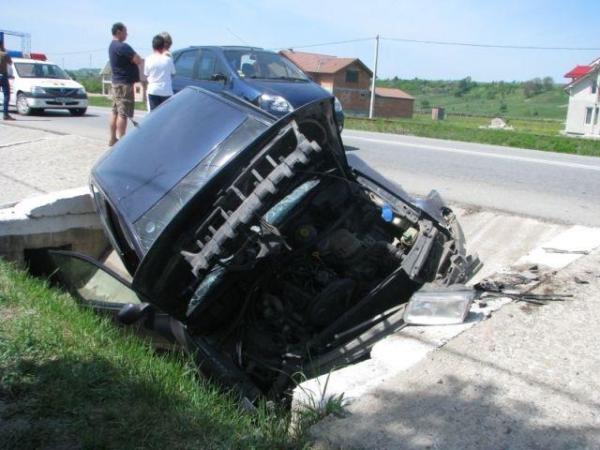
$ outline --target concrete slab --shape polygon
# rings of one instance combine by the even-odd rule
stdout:
[[[600,286],[600,249],[591,255],[582,257],[539,288],[540,292],[569,292],[575,296],[571,301],[557,302],[541,307],[512,303],[496,313],[492,318],[465,332],[408,370],[388,379],[376,389],[348,407],[348,416],[344,418],[327,418],[312,429],[316,448],[429,449],[582,449],[600,448],[600,380],[597,375],[600,368],[597,346],[600,335],[600,302],[597,297]],[[590,284],[582,284],[573,280],[576,275]]]
[[[484,264],[483,268],[471,281],[471,285],[501,270],[515,264],[518,259],[568,229],[567,225],[556,224],[530,218],[490,211],[479,211],[466,208],[459,208],[453,207],[464,230],[469,251],[478,253]]]
[[[88,188],[84,187],[41,195],[19,202],[11,208],[0,209],[0,257],[20,263],[25,263],[27,251],[46,248],[66,248],[83,252],[95,257],[103,253],[109,245],[103,231],[101,223],[97,214]]]

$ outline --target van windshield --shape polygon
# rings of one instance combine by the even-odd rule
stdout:
[[[287,59],[276,53],[264,51],[248,50],[226,50],[224,52],[227,60],[233,69],[237,72],[240,77],[262,79],[273,79],[297,81],[307,81],[308,77],[297,67]]]
[[[41,78],[64,79],[70,79],[63,69],[54,64],[30,63],[23,63],[15,62],[14,64],[18,75],[22,78]]]

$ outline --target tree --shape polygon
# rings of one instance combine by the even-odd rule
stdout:
[[[427,100],[425,99],[421,101],[421,108],[425,110],[430,108],[430,102]]]
[[[523,92],[526,98],[529,98],[536,95],[540,94],[543,90],[543,81],[539,78],[534,78],[534,79],[527,81],[523,85]]]
[[[544,91],[548,91],[553,89],[554,85],[554,81],[552,77],[548,76],[542,80]]]
[[[469,76],[462,79],[458,82],[458,85],[456,90],[454,94],[457,97],[461,97],[465,94],[468,93],[475,84],[472,80],[470,76]]]

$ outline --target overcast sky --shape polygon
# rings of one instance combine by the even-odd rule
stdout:
[[[121,21],[127,25],[130,37],[128,41],[143,57],[150,52],[152,35],[165,30],[173,35],[175,49],[193,45],[251,45],[276,49],[372,37],[379,33],[382,37],[510,45],[600,48],[599,0],[449,0],[409,1],[373,0],[353,2],[349,0],[305,0],[301,1],[267,0],[238,1],[234,0],[193,1],[173,0],[157,2],[131,0],[123,1],[57,0],[1,0],[0,28],[31,33],[32,51],[45,52],[56,62],[70,69],[103,65],[106,60],[112,22]],[[565,51],[497,49],[431,45],[381,40],[378,78],[398,77],[402,78],[457,79],[469,76],[476,80],[522,80],[550,75],[557,81],[576,64],[585,64],[600,56],[600,51]],[[373,67],[374,41],[306,48],[307,51],[361,58],[368,66]],[[18,40],[8,37],[7,44],[13,48],[21,47]]]

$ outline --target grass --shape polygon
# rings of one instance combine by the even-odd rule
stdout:
[[[349,129],[372,131],[471,142],[506,146],[564,153],[593,156],[600,156],[600,141],[560,136],[559,131],[564,127],[560,121],[515,119],[509,121],[509,125],[513,126],[515,130],[502,130],[482,129],[478,127],[489,125],[491,119],[479,117],[465,117],[448,115],[445,121],[432,121],[429,115],[421,114],[416,114],[410,119],[374,119],[346,118],[345,127]]]
[[[125,329],[117,328],[109,320],[77,307],[69,295],[48,287],[44,282],[31,278],[8,263],[0,261],[0,447],[17,449],[40,448],[146,449],[247,448],[297,448],[305,446],[303,433],[315,418],[308,415],[295,433],[290,433],[290,414],[261,406],[256,414],[243,411],[231,397],[221,392],[204,379],[198,378],[194,367],[185,356],[169,354],[157,355],[145,341]]]
[[[112,107],[112,99],[108,97],[100,96],[88,96],[88,102],[90,106],[108,107]],[[135,102],[135,109],[145,111],[147,110],[146,104],[143,102]]]
[[[474,116],[517,118],[542,118],[560,120],[565,120],[569,97],[561,85],[553,85],[543,88],[538,92],[526,96],[526,88],[527,82],[463,82],[464,91],[459,94],[461,80],[428,80],[414,79],[410,80],[390,79],[378,81],[378,85],[403,89],[415,97],[415,110],[427,109],[432,106],[442,106],[450,113],[468,114]]]

